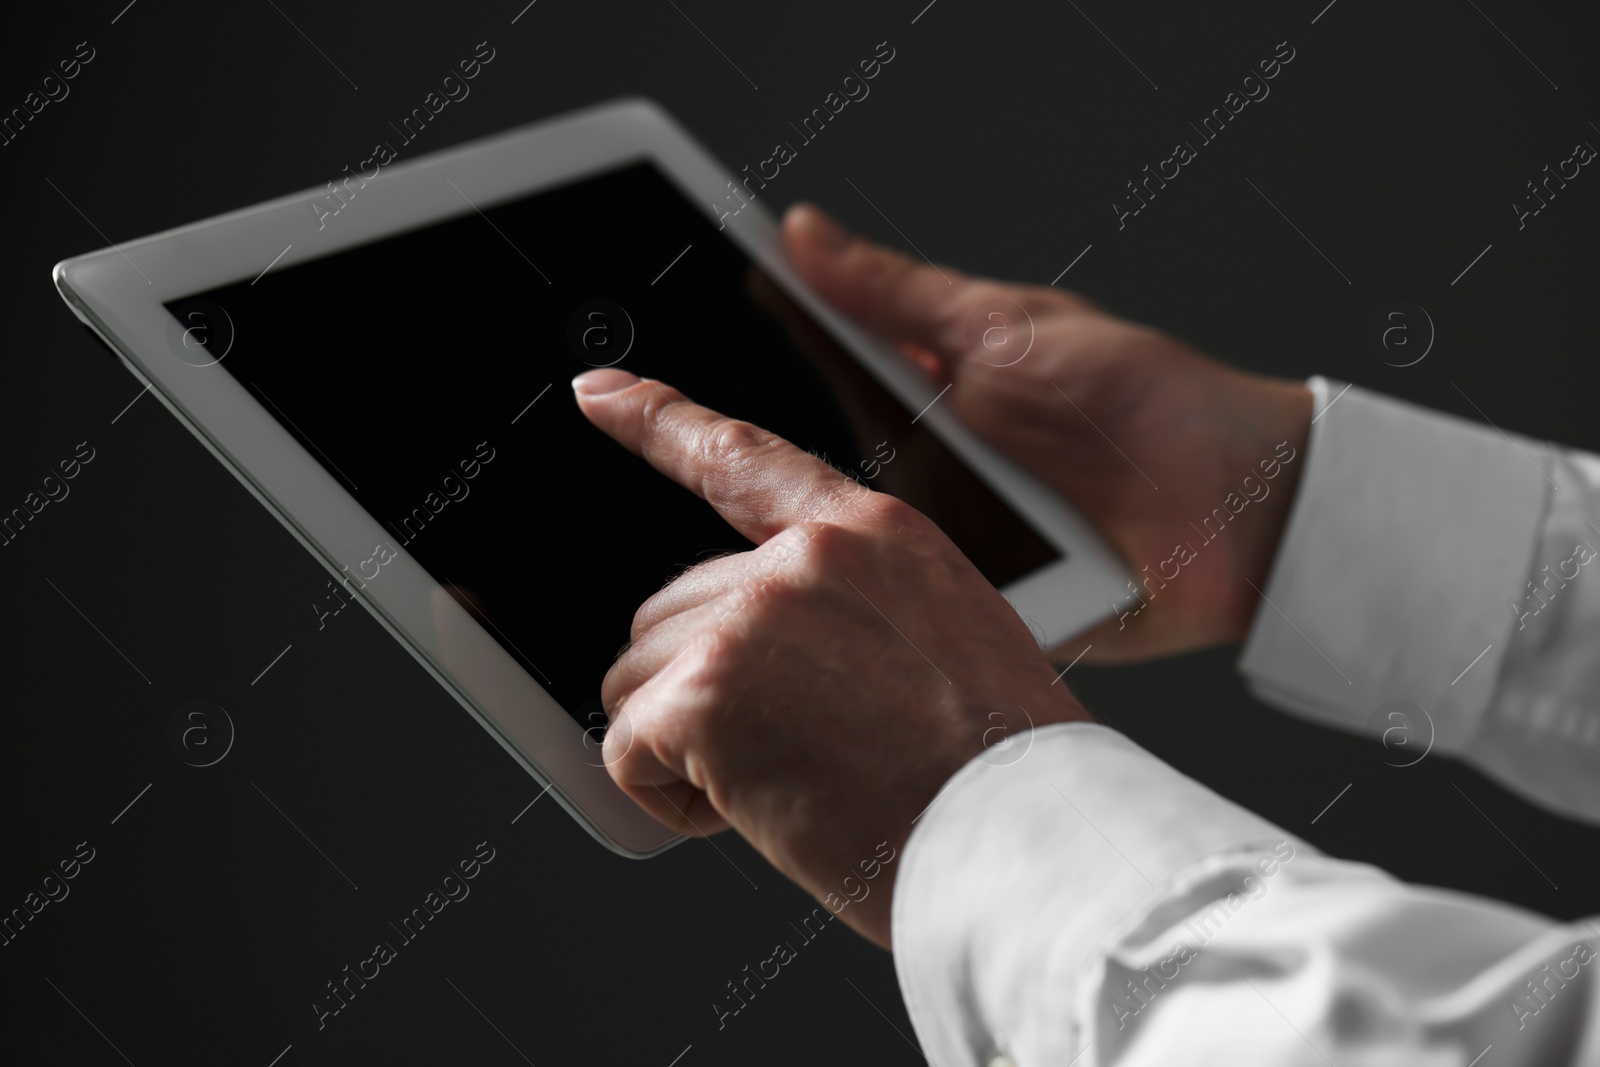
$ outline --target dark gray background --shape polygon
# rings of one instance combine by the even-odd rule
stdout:
[[[287,534],[149,397],[120,417],[138,385],[75,324],[47,277],[55,260],[325,182],[355,163],[480,40],[498,49],[466,100],[443,111],[403,159],[624,93],[654,96],[734,169],[756,162],[883,40],[897,58],[766,190],[769,208],[813,198],[877,239],[905,243],[851,181],[929,256],[981,273],[1047,283],[1091,243],[1064,283],[1245,367],[1295,378],[1319,372],[1471,417],[1560,442],[1595,449],[1597,177],[1586,170],[1520,233],[1510,204],[1581,139],[1598,143],[1593,8],[1465,0],[1113,5],[910,0],[907,4],[539,1],[512,24],[524,2],[364,5],[115,1],[8,12],[0,46],[0,107],[10,109],[85,38],[99,54],[0,156],[5,240],[0,291],[0,507],[11,508],[83,439],[98,457],[0,556],[6,587],[0,910],[18,905],[47,869],[87,838],[98,857],[0,956],[4,1059],[17,1062],[268,1062],[292,1043],[282,1062],[524,1062],[598,1062],[683,1063],[917,1062],[887,956],[836,925],[719,1032],[709,1003],[811,906],[736,838],[691,844],[642,865],[610,857],[547,802],[509,824],[535,792],[521,773],[367,616],[349,611],[317,633],[308,605],[324,576]],[[1091,708],[1188,772],[1333,853],[1381,864],[1402,877],[1501,897],[1555,916],[1596,910],[1595,832],[1537,810],[1448,760],[1387,768],[1366,742],[1297,723],[1251,700],[1222,650],[1132,669],[1075,668],[1069,678]],[[475,892],[320,1034],[306,1005],[321,983],[482,839],[499,850]],[[1118,233],[1110,201],[1285,39],[1297,58],[1146,210]],[[163,744],[167,716],[195,696],[222,702],[241,729],[237,751],[214,769],[182,767]],[[1425,362],[1387,368],[1363,342],[1363,319],[1392,297],[1426,306],[1440,337]],[[362,887],[351,890],[250,786],[274,799]],[[248,683],[291,641],[294,647],[256,687]],[[114,827],[109,820],[148,782],[152,788]]]

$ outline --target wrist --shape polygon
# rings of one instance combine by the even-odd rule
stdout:
[[[1307,457],[1313,402],[1312,390],[1302,383],[1271,379],[1254,379],[1247,399],[1255,412],[1250,433],[1242,434],[1241,452],[1236,461],[1270,489],[1249,524],[1242,529],[1242,547],[1236,558],[1236,597],[1231,598],[1224,625],[1229,642],[1242,642],[1253,624],[1295,500]]]

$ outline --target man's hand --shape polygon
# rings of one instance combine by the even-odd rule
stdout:
[[[705,835],[732,826],[785,873],[870,939],[890,947],[889,910],[897,864],[882,860],[902,848],[915,820],[954,773],[986,748],[999,761],[1024,756],[1028,727],[1089,718],[1067,691],[1013,609],[932,522],[896,498],[873,492],[775,435],[696,405],[669,386],[609,368],[574,380],[579,406],[593,423],[665,475],[704,499],[757,548],[695,566],[642,605],[633,620],[630,645],[605,677],[601,697],[611,722],[602,751],[611,774],[627,793],[665,824],[684,833]],[[636,516],[644,537],[653,518]]]
[[[954,385],[939,403],[1077,507],[1119,551],[1149,603],[1136,619],[1112,619],[1084,636],[1094,644],[1090,659],[1128,660],[1241,640],[1250,626],[1271,563],[1298,481],[1311,415],[1311,394],[1302,384],[1252,376],[1222,365],[1154,328],[1117,319],[1080,296],[1054,288],[1005,284],[926,266],[844,232],[813,206],[792,208],[783,225],[788,252],[804,280],[843,312],[900,347],[929,373]],[[1025,324],[1017,306],[1032,320],[1033,345],[1018,359]]]

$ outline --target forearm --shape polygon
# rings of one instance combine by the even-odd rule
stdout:
[[[1499,1064],[1594,1062],[1595,952],[1588,928],[1569,928],[1494,902],[1404,885],[1373,867],[1334,860],[1193,782],[1104,727],[1071,724],[1037,730],[1027,758],[1004,768],[975,761],[962,770],[920,822],[902,857],[894,901],[896,966],[925,1054],[936,1067],[982,1067],[1001,1053],[1017,1066],[1129,1067],[1186,1062],[1285,1065],[1366,1062],[1469,1064],[1492,1043]]]

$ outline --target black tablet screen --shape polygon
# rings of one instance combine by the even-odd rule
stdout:
[[[456,218],[167,304],[183,325],[210,324],[192,335],[224,357],[220,365],[254,394],[438,582],[456,587],[504,647],[581,723],[590,727],[602,677],[625,640],[635,608],[680,570],[718,552],[751,547],[707,506],[588,425],[572,399],[568,380],[589,367],[610,364],[671,383],[699,402],[764,426],[931,516],[992,582],[1001,586],[1061,556],[887,393],[654,166],[638,163],[482,210],[469,207]],[[231,337],[208,320],[225,311]],[[359,195],[341,213],[360,212]]]

